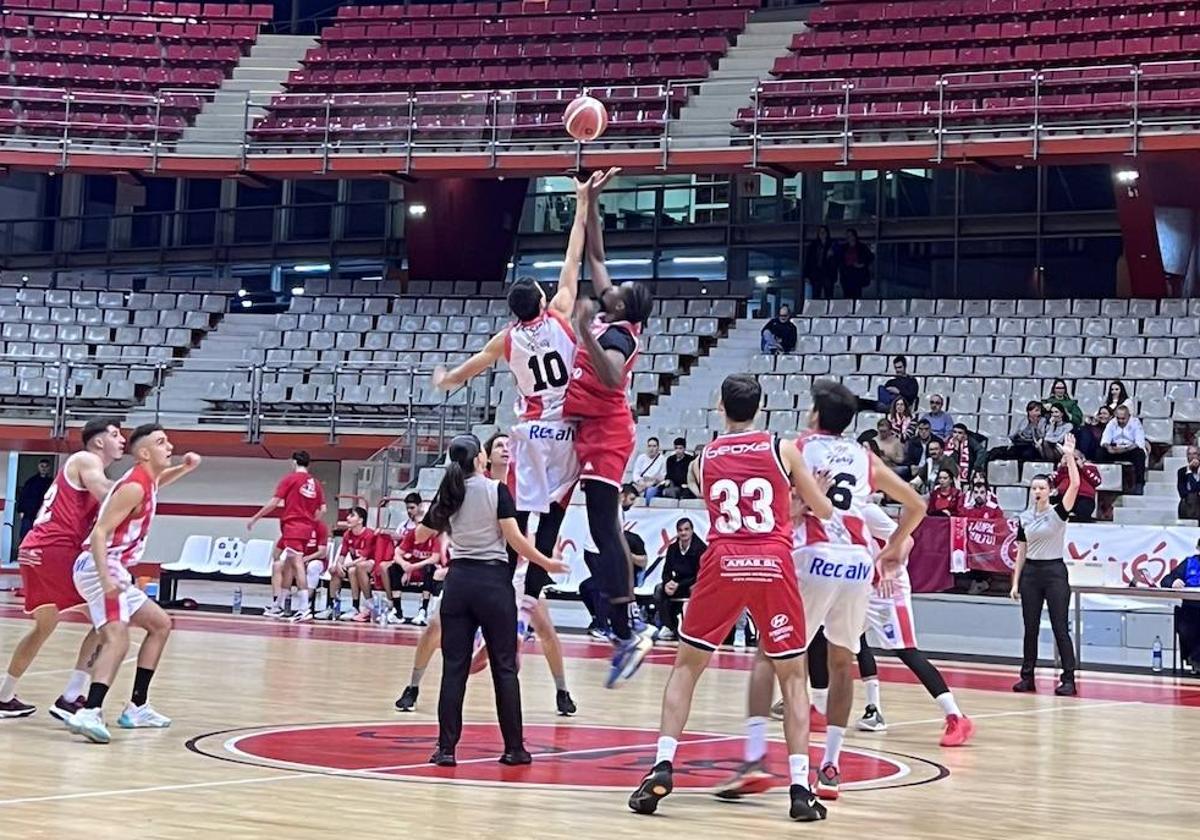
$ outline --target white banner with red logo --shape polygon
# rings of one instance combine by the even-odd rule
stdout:
[[[1066,559],[1072,568],[1072,583],[1079,585],[1126,586],[1132,583],[1157,586],[1161,578],[1187,557],[1197,554],[1197,541],[1200,537],[1200,528],[1180,526],[1142,526],[1099,524],[1073,524],[1068,526]]]
[[[708,516],[706,510],[686,509],[634,508],[624,515],[625,530],[637,533],[644,543],[649,562],[665,554],[670,542],[675,539],[677,522],[683,518],[689,519],[693,524],[697,536],[703,540],[707,538],[709,526]],[[583,568],[583,551],[589,543],[587,516],[583,506],[572,505],[568,510],[560,531],[559,544],[564,558],[572,564],[572,578],[577,567]]]

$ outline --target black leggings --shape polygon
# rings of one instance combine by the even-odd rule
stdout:
[[[1047,560],[1026,560],[1019,581],[1019,591],[1024,628],[1021,679],[1033,680],[1038,657],[1038,642],[1043,602],[1048,606],[1050,621],[1062,669],[1062,681],[1073,682],[1076,665],[1075,654],[1068,627],[1070,603],[1070,587],[1067,568],[1061,559]]]
[[[453,754],[462,732],[462,711],[476,631],[481,628],[488,650],[500,727],[506,752],[524,748],[521,702],[516,660],[516,634],[517,612],[509,565],[505,563],[488,563],[456,558],[447,576],[441,608],[443,671],[438,708],[439,735],[438,744],[443,751]]]
[[[935,698],[949,691],[948,687],[940,673],[919,649],[907,648],[894,651],[897,656],[919,679],[930,695]],[[818,632],[808,650],[808,661],[811,685],[815,689],[827,689],[829,684],[827,644],[822,630]],[[863,680],[878,676],[877,663],[864,634],[860,639],[860,648],[857,658],[860,676]]]
[[[549,512],[540,515],[534,542],[539,552],[548,557],[553,555],[566,510],[556,503],[551,503]],[[530,563],[526,571],[524,591],[525,595],[538,598],[545,587],[554,583],[547,571],[536,564]],[[526,512],[519,512],[517,518],[518,525],[522,533],[527,533],[530,514]]]
[[[632,568],[623,535],[619,509],[619,489],[605,482],[594,480],[582,481],[591,536],[598,550],[594,563],[589,567],[600,594],[612,603],[626,603],[633,600]]]

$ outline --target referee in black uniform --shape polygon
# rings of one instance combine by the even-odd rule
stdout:
[[[448,533],[452,560],[445,582],[441,605],[443,672],[438,708],[439,729],[438,746],[429,761],[439,766],[456,766],[455,751],[462,729],[462,710],[475,636],[480,627],[489,651],[499,722],[505,750],[499,761],[507,765],[529,764],[532,760],[523,743],[522,716],[516,657],[517,606],[507,545],[511,545],[519,555],[555,574],[569,570],[566,563],[546,557],[529,542],[519,528],[514,502],[505,484],[485,477],[486,455],[474,435],[455,436],[449,447],[447,469],[434,499],[414,537],[419,543],[442,531]]]

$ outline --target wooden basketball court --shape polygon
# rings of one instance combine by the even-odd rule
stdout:
[[[748,654],[723,652],[701,686],[676,767],[679,789],[651,819],[629,813],[624,801],[653,757],[660,697],[674,649],[661,645],[635,680],[612,692],[601,688],[607,646],[583,640],[567,641],[569,683],[580,712],[570,720],[555,716],[553,683],[534,643],[527,646],[521,675],[528,745],[536,760],[530,768],[501,768],[488,673],[472,678],[464,738],[454,770],[424,764],[433,747],[440,659],[426,673],[416,714],[397,714],[391,705],[408,677],[417,631],[321,625],[292,626],[254,618],[180,615],[150,699],[175,721],[170,730],[129,732],[114,727],[135,669],[128,661],[107,705],[113,743],[99,747],[72,736],[43,710],[60,692],[85,624],[65,624],[21,683],[20,696],[40,708],[30,719],[0,721],[0,838],[325,838],[346,834],[506,838],[650,836],[668,832],[693,838],[768,837],[786,831],[837,837],[933,838],[1096,837],[1181,837],[1194,830],[1195,747],[1200,726],[1200,684],[1172,679],[1082,674],[1079,698],[1055,698],[1049,673],[1038,696],[1012,695],[1013,668],[945,665],[945,675],[977,727],[976,739],[964,749],[939,748],[941,720],[936,706],[896,660],[880,658],[887,734],[850,733],[842,763],[846,790],[825,823],[805,827],[788,821],[786,789],[739,803],[719,803],[704,792],[740,759]],[[0,605],[0,648],[5,658],[25,626],[16,607]],[[786,773],[781,726],[773,723],[772,769]]]

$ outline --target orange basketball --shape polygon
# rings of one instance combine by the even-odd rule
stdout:
[[[604,133],[608,122],[608,115],[604,105],[593,97],[585,95],[576,98],[566,108],[563,119],[567,133],[578,141],[587,142],[597,139]]]

